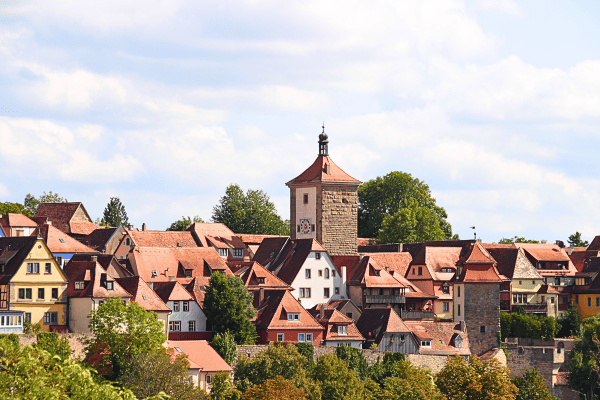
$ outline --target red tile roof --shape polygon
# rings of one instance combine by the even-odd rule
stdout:
[[[149,286],[140,276],[134,276],[135,277],[118,278],[117,281],[125,290],[133,295],[132,301],[136,302],[145,309],[160,312],[171,312],[171,310],[154,291]]]
[[[176,248],[174,247],[193,248],[198,247],[191,233],[187,231],[153,231],[149,230],[141,231],[136,229],[132,230],[127,229],[126,231],[135,245],[141,247]]]
[[[246,245],[260,245],[265,238],[289,238],[289,236],[273,235],[268,235],[248,234],[244,234],[236,233],[235,235],[239,237]]]
[[[4,284],[8,284],[14,275],[19,269],[26,258],[31,251],[38,240],[36,236],[30,236],[26,237],[6,237],[0,238],[0,265],[4,265],[4,273],[0,273],[0,283]]]
[[[421,347],[419,351],[421,354],[447,354],[470,355],[468,336],[466,332],[460,332],[460,325],[453,322],[415,321],[405,321],[406,325],[419,342],[422,340],[427,340],[431,341],[431,348]],[[462,340],[460,348],[456,348],[456,338],[459,334]]]
[[[582,272],[584,268],[589,262],[592,257],[597,257],[600,255],[600,251],[596,250],[587,250],[585,251],[575,251],[571,253],[570,258],[578,272]]]
[[[448,281],[454,276],[455,272],[442,272],[442,269],[449,269],[456,272],[456,267],[462,253],[464,252],[463,247],[439,247],[423,246],[413,259],[410,266],[414,267],[422,266],[427,269],[433,280],[440,281]]]
[[[69,261],[65,267],[64,271],[69,281],[67,288],[67,296],[70,298],[107,298],[111,297],[132,298],[131,294],[122,288],[120,284],[107,274],[106,270],[97,262],[75,261]],[[102,274],[104,274],[105,281],[113,281],[113,290],[109,290],[102,283]],[[84,282],[84,288],[80,290],[75,289],[75,282]]]
[[[287,186],[308,183],[317,183],[315,182],[346,184],[359,186],[361,182],[346,173],[334,163],[330,157],[326,156],[319,156],[312,165],[301,174],[292,180],[286,183]],[[329,173],[326,172],[327,168],[326,165],[328,165]]]
[[[113,235],[117,228],[101,227],[97,228],[86,236],[80,239],[80,243],[81,242],[97,251],[103,251],[108,241]]]
[[[37,223],[28,217],[22,214],[8,213],[9,214],[2,215],[0,219],[0,224],[4,227],[37,227]]]
[[[245,286],[250,290],[256,290],[261,288],[268,289],[277,289],[292,290],[291,286],[290,286],[258,263],[256,262],[251,261],[247,262],[228,262],[227,264],[235,275],[241,278]],[[263,279],[263,283],[259,283],[259,278]]]
[[[595,250],[600,251],[600,236],[595,236],[594,238],[587,248],[587,250]]]
[[[175,282],[153,282],[153,289],[165,304],[169,301],[186,301],[193,300],[193,298],[187,290],[178,282],[174,281]]]
[[[351,318],[344,315],[333,307],[327,304],[318,304],[307,311],[325,328],[324,340],[346,340],[361,341],[365,339],[361,334]],[[339,333],[338,326],[346,326],[346,335],[340,335]]]
[[[133,274],[121,265],[113,254],[99,254],[79,253],[73,255],[69,261],[92,261],[92,257],[96,257],[97,262],[106,270],[108,274],[114,278],[118,278],[122,277],[133,276]]]
[[[71,229],[70,223],[77,210],[81,207],[88,219],[89,224],[93,222],[81,202],[67,202],[65,203],[41,203],[39,204],[34,217],[47,217],[52,223],[56,227],[66,233],[79,233],[77,232],[72,232]],[[84,234],[89,234],[92,230]],[[75,226],[77,229],[79,226]]]
[[[38,233],[43,237],[49,249],[54,253],[97,253],[97,251],[85,245],[52,225],[46,225],[42,225],[34,231],[33,235],[38,235]]]
[[[460,261],[464,264],[489,264],[496,265],[496,262],[487,250],[482,246],[480,242],[476,242],[471,246],[470,250],[465,258]]]
[[[386,332],[397,333],[409,333],[410,331],[405,323],[392,308],[364,308],[362,313],[356,324],[357,328],[364,337],[374,339],[376,343],[380,342]]]
[[[390,253],[385,252],[381,253],[369,253],[364,255],[367,256],[367,255],[390,273],[395,272],[404,277],[407,273],[409,267],[412,261],[412,256],[408,253]]]
[[[273,290],[271,291],[265,291],[265,297],[262,303],[258,305],[255,321],[258,330],[270,330],[274,329],[283,330],[287,329],[296,330],[325,330],[301,305],[300,302],[291,295],[289,291],[285,290]],[[288,321],[287,313],[300,313],[299,321]]]
[[[91,222],[81,221],[71,221],[69,224],[70,229],[70,233],[76,235],[88,235],[97,229],[98,229],[98,226]]]
[[[565,251],[555,244],[543,244],[521,243],[515,243],[515,246],[524,249],[526,253],[530,254],[536,261],[568,261],[570,260],[568,256]]]
[[[206,340],[178,340],[176,341],[170,340],[166,342],[167,347],[172,348],[179,354],[186,354],[191,368],[197,368],[204,372],[214,372],[221,371],[232,372],[233,370],[210,345]]]

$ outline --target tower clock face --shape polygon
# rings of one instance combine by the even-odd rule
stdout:
[[[310,219],[306,218],[304,219],[300,219],[299,222],[300,228],[300,232],[303,234],[310,234],[311,232],[311,226]]]

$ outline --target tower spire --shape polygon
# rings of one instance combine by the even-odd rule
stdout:
[[[328,135],[325,133],[324,128],[324,121],[322,126],[323,130],[321,134],[319,136],[319,156],[323,156],[327,157],[328,155]]]

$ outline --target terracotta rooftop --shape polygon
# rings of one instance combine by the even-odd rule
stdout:
[[[555,244],[544,244],[522,243],[515,243],[515,246],[524,249],[526,253],[530,255],[537,261],[571,261],[565,251]]]
[[[231,372],[234,370],[223,359],[210,345],[206,340],[183,340],[179,341],[167,341],[166,343],[167,347],[172,348],[179,354],[186,354],[191,368],[197,368],[204,372],[213,372],[222,371]]]
[[[587,248],[587,250],[593,250],[600,251],[600,236],[595,236],[594,238]]]
[[[65,266],[64,271],[69,281],[67,288],[67,296],[70,298],[107,298],[111,297],[132,298],[133,296],[128,292],[113,278],[109,276],[104,268],[97,262],[75,261],[71,261]],[[76,283],[79,284],[79,282],[83,282],[84,287],[81,289],[76,289]],[[112,282],[112,290],[108,290],[107,286],[104,282]]]
[[[294,298],[288,290],[272,290],[270,291],[265,291],[265,296],[263,301],[257,308],[257,315],[255,319],[257,330],[275,329],[282,330],[324,330],[324,328],[315,320],[311,314],[304,309],[298,300]],[[299,321],[288,321],[287,313],[299,313]]]
[[[9,213],[1,216],[0,220],[0,224],[4,227],[37,227],[37,223],[33,220],[26,216],[22,214],[13,213]]]
[[[430,341],[431,348],[421,347],[419,351],[422,354],[447,354],[470,355],[469,342],[467,333],[460,330],[460,324],[453,322],[417,321],[405,321],[405,325],[409,328],[412,334],[416,337],[418,342],[422,340]],[[456,339],[460,336],[459,340]]]
[[[299,184],[320,182],[334,184],[344,184],[359,185],[362,183],[349,175],[336,165],[330,157],[326,156],[319,156],[312,165],[301,174],[292,180],[286,183],[287,186]]]
[[[108,274],[114,278],[133,276],[133,273],[129,271],[120,264],[113,254],[99,254],[81,253],[77,253],[72,256],[69,262],[76,261],[92,261],[92,257],[96,257],[97,262],[106,270]]]
[[[43,237],[49,249],[54,253],[97,253],[97,251],[85,245],[52,225],[46,225],[42,225],[32,234],[37,236],[39,234]]]
[[[327,304],[318,304],[307,311],[325,328],[324,340],[350,340],[361,341],[365,339],[361,334],[351,318],[344,315],[334,308]],[[346,326],[346,335],[342,335],[339,334],[338,326]]]
[[[92,220],[81,202],[68,202],[64,203],[39,203],[35,216],[36,217],[45,217],[52,222],[52,225],[66,233],[73,234],[81,234],[86,235],[90,233],[97,227],[93,224]],[[80,207],[88,221],[72,221],[75,214]]]
[[[175,282],[153,282],[153,289],[165,304],[169,301],[186,301],[193,300],[193,298],[187,290],[178,282],[174,281]]]
[[[542,277],[533,265],[525,255],[523,250],[511,245],[482,244],[497,263],[498,272],[510,279],[515,279],[519,278],[528,279],[542,279]],[[520,265],[518,262],[519,258],[521,261]]]
[[[393,309],[389,308],[365,308],[357,322],[356,325],[360,332],[365,338],[374,340],[377,344],[380,342],[386,332],[395,333],[406,333],[410,332],[409,328]]]
[[[268,289],[277,289],[292,290],[291,286],[290,286],[258,263],[253,261],[246,262],[228,262],[227,264],[235,275],[241,278],[245,286],[250,290],[261,289],[259,288]]]
[[[169,248],[174,248],[178,247],[189,248],[194,248],[198,247],[191,233],[187,231],[155,231],[147,230],[143,231],[135,229],[133,230],[127,229],[127,232],[136,246],[150,248],[148,247]]]
[[[570,258],[575,267],[578,272],[582,272],[592,257],[597,257],[600,255],[600,251],[596,250],[587,250],[583,251],[575,251],[571,253]]]
[[[29,236],[27,237],[6,237],[0,238],[0,265],[4,265],[4,273],[0,274],[0,283],[4,284],[8,284],[13,276],[19,269],[26,258],[38,240],[36,236]]]
[[[154,291],[150,287],[140,276],[134,276],[135,277],[118,278],[117,281],[127,292],[131,293],[133,297],[132,300],[136,302],[145,309],[160,312],[171,312],[171,310]]]
[[[112,236],[117,229],[118,228],[101,227],[96,229],[90,233],[86,236],[80,239],[80,242],[97,251],[103,251],[108,241]]]

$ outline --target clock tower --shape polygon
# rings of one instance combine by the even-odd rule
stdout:
[[[296,178],[286,183],[290,190],[290,226],[292,239],[313,238],[319,241],[327,250],[330,255],[355,255],[357,251],[357,188],[362,183],[346,173],[333,162],[328,153],[328,137],[324,130],[319,136],[319,153],[317,158],[311,166]]]

